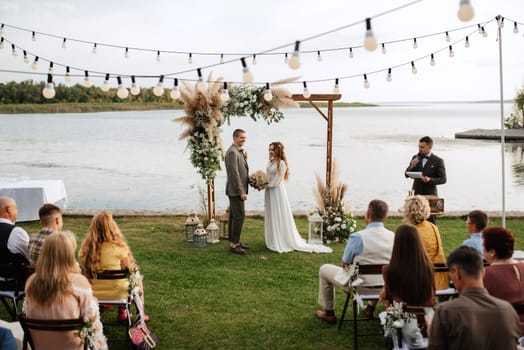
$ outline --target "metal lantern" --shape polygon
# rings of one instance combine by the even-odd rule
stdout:
[[[317,244],[323,244],[323,219],[320,215],[318,211],[316,211],[308,216],[308,220],[309,224],[308,229],[308,243]]]
[[[206,246],[207,241],[207,237],[208,235],[203,225],[204,224],[198,224],[194,232],[193,239],[193,243],[194,247],[198,248],[202,248]]]
[[[219,227],[216,223],[214,219],[211,219],[209,224],[206,228],[207,234],[208,232],[208,237],[207,242],[212,244],[219,243]]]
[[[191,242],[193,241],[194,232],[197,226],[200,222],[199,219],[194,212],[193,212],[188,215],[188,217],[185,223],[185,231],[186,241]]]

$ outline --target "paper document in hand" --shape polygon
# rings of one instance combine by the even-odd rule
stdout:
[[[422,172],[413,172],[407,171],[406,174],[409,177],[415,179],[422,179],[423,177]]]

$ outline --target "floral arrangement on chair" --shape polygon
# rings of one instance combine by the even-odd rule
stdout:
[[[320,215],[323,217],[325,225],[324,239],[326,243],[338,241],[339,242],[344,242],[348,239],[349,235],[356,230],[356,221],[352,215],[349,203],[346,203],[342,200],[347,189],[346,185],[339,181],[339,175],[337,163],[333,161],[332,169],[331,173],[332,179],[330,188],[326,186],[318,175],[316,175],[317,182],[317,186],[312,190],[317,203]]]
[[[417,318],[415,314],[404,311],[404,303],[402,302],[393,301],[393,304],[379,314],[379,318],[384,331],[384,336],[387,338],[391,338],[393,343],[393,350],[405,349],[412,348],[404,346],[408,343],[416,348],[427,348],[427,344],[423,339],[418,324]]]
[[[258,190],[262,190],[266,188],[268,181],[266,173],[260,170],[259,170],[249,176],[249,185]]]

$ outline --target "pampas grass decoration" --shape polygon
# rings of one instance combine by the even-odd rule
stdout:
[[[348,186],[339,181],[339,170],[338,163],[334,159],[332,163],[331,176],[331,186],[329,187],[326,186],[318,174],[316,174],[316,186],[313,190],[313,194],[316,201],[319,209],[323,211],[329,206],[333,208],[337,208],[339,204],[342,200],[345,194]]]

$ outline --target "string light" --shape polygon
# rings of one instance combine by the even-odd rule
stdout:
[[[274,98],[273,97],[270,87],[269,83],[266,83],[266,88],[264,94],[264,100],[269,102],[270,101]]]
[[[92,50],[92,53],[95,54],[96,54],[97,50],[97,43],[94,43]]]
[[[481,28],[481,32],[483,37],[487,37],[488,35],[487,31],[485,30],[483,26]]]
[[[12,56],[16,57],[17,55],[18,57],[18,51],[17,53],[16,48],[14,44],[11,44],[12,50]]]
[[[454,51],[453,53],[452,45],[450,45],[449,48],[449,57],[454,57]]]
[[[256,54],[253,54],[252,57],[252,64],[255,65],[256,65],[257,61],[256,60]]]
[[[106,72],[104,81],[101,87],[99,88],[104,92],[108,92],[110,90],[109,81],[110,75],[107,73]]]
[[[386,54],[386,48],[384,42],[383,44],[382,42],[381,47],[382,54]]]
[[[189,53],[188,58],[188,63],[191,64],[193,63],[192,54],[193,53]]]
[[[335,84],[333,90],[333,94],[340,94],[339,83],[339,78],[336,78],[335,80]]]
[[[117,79],[118,83],[117,96],[121,99],[125,99],[128,97],[129,93],[129,91],[123,85],[122,80],[120,76],[118,76]]]
[[[418,73],[417,69],[414,63],[414,61],[411,61],[411,65],[412,69],[411,70],[414,75]]]
[[[366,31],[365,35],[364,44],[365,49],[369,51],[373,51],[376,50],[377,46],[377,42],[374,36],[371,26],[371,18],[366,18],[365,23],[366,21]]]
[[[296,70],[300,68],[300,57],[299,55],[300,41],[296,41],[295,43],[294,50],[288,63],[289,68]]]
[[[392,69],[390,68],[388,68],[387,77],[386,75],[386,80],[387,82],[391,82],[392,80]]]
[[[450,36],[447,30],[445,33],[446,42],[450,42],[451,40]]]
[[[68,65],[66,68],[66,73],[64,77],[65,82],[71,82],[70,68]]]
[[[1,24],[0,27],[0,35],[3,35],[4,31],[3,33],[4,29],[4,24]]]
[[[241,60],[243,76],[243,82],[246,83],[250,83],[253,81],[253,77],[247,66],[244,56],[240,59]]]
[[[125,53],[124,55],[125,59],[128,59],[129,57],[129,48],[126,47],[125,49]]]
[[[48,73],[51,74],[53,73],[53,69],[54,63],[51,61],[49,64],[49,66]]]
[[[309,99],[311,96],[311,94],[307,87],[307,82],[305,81],[303,81],[303,96],[304,98]]]
[[[90,81],[89,80],[89,73],[86,69],[84,72],[84,76],[85,76],[83,85],[87,88],[90,88],[92,85]]]
[[[31,66],[31,67],[33,70],[37,70],[38,66],[38,62],[39,58],[38,56],[35,56],[34,60]]]
[[[474,16],[474,10],[472,6],[471,5],[470,0],[461,0],[460,3],[458,14],[458,18],[462,21],[466,22],[471,20]]]
[[[48,74],[47,77],[47,83],[43,89],[42,91],[42,95],[47,99],[52,99],[55,95],[55,93],[53,81],[52,74]]]
[[[504,17],[501,17],[500,22],[500,27],[503,28],[504,28]]]
[[[369,82],[367,78],[367,74],[365,74],[363,75],[364,79],[364,88],[368,89],[370,86]]]
[[[176,77],[174,80],[174,84],[173,88],[170,93],[170,97],[174,100],[177,100],[181,95],[178,86],[178,80]]]
[[[224,64],[225,60],[224,62],[224,54],[221,54],[220,57],[220,61],[219,62],[220,64]]]
[[[160,62],[160,51],[157,51],[156,60],[158,62]]]
[[[26,50],[23,50],[24,62],[25,63],[29,63],[29,58],[28,58]]]
[[[67,40],[66,38],[63,38],[62,44],[62,48],[66,49],[65,48],[67,47],[67,42],[66,44]]]
[[[157,84],[153,89],[153,94],[158,97],[162,96],[164,94],[164,90],[163,85],[164,75],[161,75]]]
[[[413,38],[413,48],[416,49],[418,48],[417,39],[415,38]]]
[[[228,84],[229,83],[225,82],[223,84],[222,94],[221,92],[220,98],[222,102],[227,102],[230,98],[230,96],[228,90]]]
[[[517,22],[514,22],[514,26],[513,31],[516,35],[519,31],[518,27]]]
[[[349,58],[352,58],[350,59],[354,58],[354,55],[353,50],[350,46],[349,51]]]
[[[482,28],[480,24],[477,24],[478,34],[482,34]]]
[[[436,64],[435,57],[434,59],[434,54],[432,53],[430,57],[430,64],[431,66],[435,66]]]
[[[0,49],[3,49],[4,47],[4,39],[5,38],[1,37],[0,42]]]
[[[205,91],[207,88],[206,84],[203,79],[202,73],[201,72],[201,68],[199,68],[198,67],[197,72],[198,77],[196,85],[197,90],[202,91],[200,92],[205,92]]]
[[[469,37],[467,36],[466,35],[465,42],[465,47],[468,48],[470,47]]]
[[[322,60],[321,54],[320,51],[317,51],[317,62],[321,62]]]
[[[141,87],[137,86],[135,77],[133,74],[131,77],[132,84],[131,86],[130,93],[135,96],[136,96],[140,94],[140,88]]]
[[[33,30],[32,32],[32,41],[35,42],[36,42],[36,34]]]

